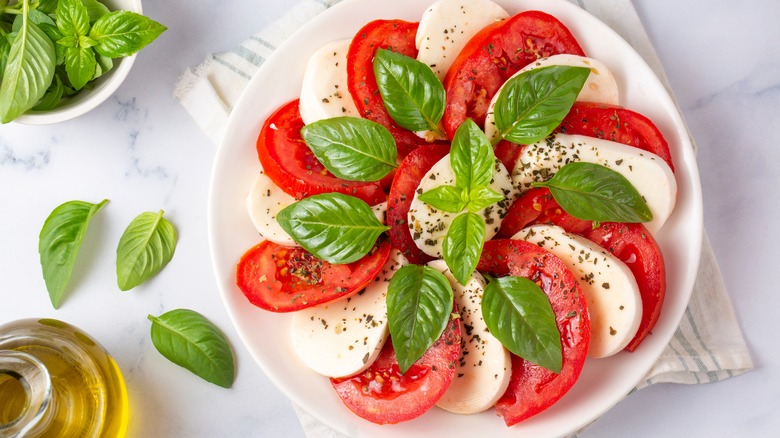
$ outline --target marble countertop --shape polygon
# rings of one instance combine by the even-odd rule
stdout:
[[[141,53],[124,85],[105,103],[82,118],[52,126],[1,125],[0,134],[0,323],[27,317],[53,317],[77,325],[97,338],[115,357],[126,378],[131,404],[130,437],[305,436],[289,402],[256,366],[239,340],[222,305],[212,271],[207,240],[207,192],[215,148],[171,94],[184,69],[199,64],[208,53],[227,50],[291,8],[288,0],[239,1],[203,0],[196,2],[145,2],[144,13],[169,27],[168,32]],[[662,61],[684,115],[700,147],[698,157],[704,195],[705,223],[755,364],[754,371],[722,382],[698,386],[656,385],[630,395],[595,423],[583,436],[770,436],[780,431],[780,419],[775,412],[780,403],[780,342],[772,329],[780,303],[773,272],[777,269],[780,234],[773,230],[780,213],[780,201],[775,191],[780,187],[780,149],[766,133],[780,130],[780,26],[780,2],[759,0],[740,6],[725,0],[633,0]],[[237,378],[232,389],[223,389],[199,379],[160,356],[150,341],[148,314],[157,315],[176,308],[190,308],[207,316],[231,338],[237,358]],[[52,308],[42,279],[37,250],[38,232],[51,209],[65,201],[75,199],[97,202],[107,197],[111,202],[93,219],[64,304],[57,311]],[[161,209],[176,227],[180,238],[173,260],[160,275],[130,292],[121,292],[116,285],[114,266],[116,244],[125,227],[138,213]],[[755,229],[769,231],[757,237]]]

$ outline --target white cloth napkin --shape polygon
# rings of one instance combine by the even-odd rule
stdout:
[[[694,291],[679,328],[658,361],[635,389],[639,389],[660,382],[691,384],[714,382],[744,373],[752,368],[751,358],[735,316],[715,257],[705,234],[703,241],[701,260]],[[342,0],[300,0],[288,13],[232,50],[208,57],[203,64],[185,72],[173,93],[214,143],[219,144],[230,112],[253,74],[269,55],[290,35],[309,19]],[[669,89],[668,82],[661,64],[630,0],[568,0],[586,10],[614,29],[644,58]],[[339,437],[339,435],[296,407],[305,432],[311,437]]]

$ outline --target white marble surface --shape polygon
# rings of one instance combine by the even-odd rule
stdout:
[[[170,28],[156,43],[142,52],[123,87],[105,103],[80,119],[52,126],[2,125],[0,134],[0,322],[41,315],[69,321],[92,334],[113,354],[126,376],[132,407],[130,434],[135,437],[304,436],[289,403],[254,364],[233,329],[218,294],[212,273],[206,235],[206,206],[210,169],[215,149],[172,96],[173,86],[184,69],[200,63],[207,53],[226,50],[283,13],[293,3],[286,0],[241,1],[203,0],[196,2],[145,2],[144,12]],[[780,130],[780,26],[780,2],[759,0],[739,5],[727,0],[635,0],[635,5],[660,56],[688,124],[700,146],[699,159],[705,203],[705,222],[757,369],[742,376],[714,384],[695,386],[659,385],[633,393],[592,426],[584,436],[771,436],[780,432],[780,417],[775,415],[780,402],[780,341],[772,330],[780,300],[775,280],[780,242],[775,223],[780,214],[778,197],[780,150],[772,134]],[[147,315],[182,307],[197,310],[219,325],[233,342],[237,358],[237,381],[229,391],[207,383],[160,357],[150,342]],[[112,200],[93,220],[66,299],[59,311],[51,308],[41,275],[37,251],[37,237],[44,219],[55,206],[72,198],[96,202],[104,198]],[[130,292],[120,292],[114,278],[114,250],[124,228],[139,212],[162,209],[181,235],[174,259],[159,276]]]

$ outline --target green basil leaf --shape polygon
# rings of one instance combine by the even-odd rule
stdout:
[[[467,212],[456,217],[452,222],[448,230],[442,245],[442,255],[449,269],[460,284],[465,285],[474,271],[481,255],[486,235],[486,227],[483,217],[475,213]]]
[[[460,187],[446,186],[440,186],[419,195],[418,199],[435,208],[446,212],[455,213],[461,212],[467,205],[469,201],[466,192]]]
[[[532,187],[545,187],[549,188],[554,198],[566,212],[580,219],[601,222],[647,222],[652,220],[653,216],[645,201],[633,185],[620,173],[601,165],[585,162],[572,162],[563,166],[549,181],[532,183]]]
[[[309,197],[286,207],[278,213],[277,220],[284,231],[305,249],[317,257],[330,263],[343,264],[354,262],[366,255],[373,247],[380,234],[389,229],[379,221],[369,206],[363,201],[354,197],[338,193],[327,193]]]
[[[367,119],[351,117],[336,117],[315,122],[304,126],[301,130],[302,137],[320,162],[332,173],[340,178],[352,181],[377,181],[381,179],[396,167],[397,150],[394,139],[388,130],[383,126]]]
[[[99,18],[93,25],[89,33],[90,37],[97,42],[95,49],[99,54],[113,58],[128,56],[137,52],[154,40],[168,28],[161,24],[142,15],[128,11],[114,11]]]
[[[57,25],[60,31],[66,36],[80,36],[87,35],[89,31],[90,23],[88,12],[81,0],[59,0],[56,11]]]
[[[102,55],[97,55],[96,58],[97,64],[95,74],[92,79],[96,79],[101,76],[109,72],[113,67],[113,62],[112,58],[109,58]]]
[[[64,86],[58,76],[56,75],[52,84],[42,98],[33,108],[35,111],[43,111],[53,109],[59,104],[64,92]]]
[[[469,201],[466,207],[469,212],[475,213],[487,207],[504,199],[505,197],[489,187],[484,186],[473,189],[469,195]]]
[[[16,118],[35,105],[43,96],[51,83],[56,62],[54,44],[43,31],[23,14],[14,21],[20,23],[18,33],[14,39],[9,50],[2,82],[0,86],[0,123],[7,123]]]
[[[56,25],[57,24],[53,25],[44,23],[39,26],[43,32],[47,35],[52,42],[54,42],[56,65],[60,65],[64,64],[65,56],[65,46],[64,46],[58,42],[65,37],[59,30]]]
[[[11,42],[7,35],[0,35],[0,81],[2,81],[9,53],[10,52]]]
[[[393,120],[401,126],[412,131],[422,131],[429,130],[443,136],[439,123],[444,113],[446,94],[442,83],[427,65],[407,56],[380,48],[376,52],[373,63],[373,68],[379,90],[387,110]]]
[[[29,20],[34,23],[40,27],[45,24],[45,25],[49,25],[56,26],[56,22],[50,16],[43,12],[35,9],[30,9],[28,16]]]
[[[47,14],[55,13],[59,0],[40,0],[36,9]]]
[[[471,119],[467,119],[457,129],[452,142],[450,156],[450,162],[456,177],[456,185],[465,189],[468,194],[476,187],[489,185],[493,177],[493,170],[495,163],[495,158],[492,146],[483,131]]]
[[[156,274],[166,266],[173,256],[177,240],[177,234],[172,224],[162,217],[164,213],[161,209],[157,214],[150,212],[143,213],[138,216],[128,225],[120,239],[117,249],[116,269],[118,285],[122,291],[127,291],[141,284]]]
[[[85,86],[87,82],[93,78],[96,70],[96,64],[95,53],[91,48],[77,47],[68,47],[65,54],[65,66],[68,78],[72,86],[78,91]]]
[[[148,319],[152,321],[151,332],[152,341],[156,349],[165,357],[172,362],[187,369],[207,381],[225,388],[231,388],[235,378],[235,369],[233,352],[225,335],[212,323],[202,315],[194,311],[186,309],[177,309],[165,313],[157,317],[148,314]]]
[[[80,201],[71,201],[61,204],[52,211],[45,221],[39,236],[38,250],[44,279],[53,307],[58,308],[62,301],[90,220],[109,200],[104,200],[97,204]]]
[[[428,266],[406,265],[396,272],[389,282],[386,300],[387,304],[388,325],[400,370],[403,374],[439,339],[449,320],[453,305],[453,292],[448,280],[442,273]]]
[[[87,11],[89,18],[91,24],[104,15],[110,13],[110,9],[98,0],[81,0],[85,7]]]
[[[496,125],[501,138],[517,144],[530,144],[545,138],[559,125],[570,109],[590,73],[590,69],[583,67],[559,66],[551,66],[529,70],[516,76],[505,83],[498,95],[494,109]]]
[[[555,316],[548,298],[537,284],[527,278],[510,276],[494,279],[485,287],[482,300],[482,315],[490,332],[512,353],[556,373],[560,373],[562,366],[562,353],[561,336],[556,324]]]

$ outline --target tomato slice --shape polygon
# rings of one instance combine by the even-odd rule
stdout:
[[[420,144],[424,144],[425,140],[419,137],[414,133],[397,125],[387,112],[378,89],[373,69],[374,54],[378,48],[389,49],[416,59],[417,50],[415,41],[418,23],[397,20],[376,20],[368,23],[356,33],[350,45],[347,57],[348,87],[358,110],[362,117],[372,120],[385,126],[394,137],[398,151],[399,157],[403,157]]]
[[[592,222],[579,219],[565,212],[554,199],[548,188],[532,188],[519,196],[507,211],[506,215],[497,234],[498,238],[510,238],[525,227],[536,224],[551,224],[560,226],[568,232],[580,234],[592,229]]]
[[[559,258],[537,246],[524,241],[503,239],[486,241],[477,269],[497,277],[511,275],[529,278],[538,284],[548,296],[554,312],[562,343],[563,365],[561,372],[557,374],[516,356],[512,357],[512,373],[508,389],[496,404],[496,412],[502,416],[509,427],[541,412],[556,402],[567,393],[579,377],[586,358],[590,337],[590,321],[586,301],[575,276]]]
[[[457,128],[467,117],[472,119],[482,127],[490,101],[499,88],[509,77],[528,64],[540,58],[563,53],[574,54],[584,56],[582,49],[567,27],[554,17],[541,11],[526,11],[515,15],[506,20],[489,25],[476,34],[466,45],[454,61],[444,81],[447,97],[447,103],[443,119],[443,124],[448,136],[452,138]]]
[[[576,102],[556,131],[561,133],[583,135],[605,139],[636,147],[653,153],[665,160],[672,170],[674,170],[671,154],[668,144],[658,128],[648,118],[641,114],[631,110],[617,106],[587,102]]]
[[[598,227],[583,233],[583,236],[605,248],[622,261],[630,268],[637,282],[642,299],[643,311],[639,328],[635,336],[626,347],[627,351],[633,352],[650,333],[657,321],[662,309],[666,288],[666,276],[663,256],[657,243],[649,232],[640,224],[614,223],[603,223]]]
[[[260,162],[266,175],[285,192],[299,200],[320,193],[338,192],[357,197],[372,205],[384,202],[386,198],[379,183],[346,181],[336,177],[326,170],[323,165],[319,162],[301,136],[300,131],[304,125],[299,112],[298,100],[293,100],[281,106],[267,119],[259,134],[256,145]]]
[[[439,339],[405,374],[401,375],[392,342],[386,342],[376,361],[365,371],[352,377],[331,380],[332,385],[346,406],[360,417],[377,424],[394,424],[418,417],[430,409],[444,394],[452,382],[461,348],[461,327],[459,319],[452,318]]]
[[[423,264],[433,259],[419,249],[412,238],[407,221],[408,213],[413,199],[413,195],[425,173],[437,162],[443,158],[449,151],[449,145],[433,144],[431,145],[424,145],[412,151],[401,163],[397,169],[395,178],[389,192],[387,211],[387,224],[391,227],[388,233],[393,247],[399,250],[412,264]]]
[[[246,252],[239,261],[236,272],[237,285],[251,303],[261,308],[274,312],[288,312],[298,310],[349,296],[358,292],[377,276],[389,257],[391,248],[390,242],[383,238],[369,254],[357,261],[349,264],[333,264],[323,261],[301,248],[286,247],[267,241],[263,241]]]

